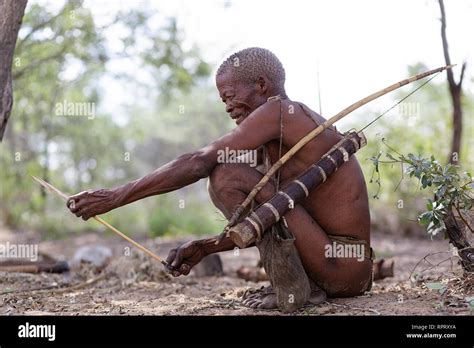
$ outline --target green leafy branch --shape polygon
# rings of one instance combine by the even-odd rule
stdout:
[[[396,163],[400,163],[402,174],[400,181],[395,190],[397,189],[404,178],[404,174],[407,174],[410,178],[415,177],[421,182],[421,189],[430,188],[434,195],[435,199],[428,199],[427,206],[427,210],[418,216],[418,222],[426,228],[428,233],[432,235],[446,231],[446,228],[443,221],[453,209],[456,211],[457,215],[471,232],[474,233],[474,229],[469,223],[466,218],[467,212],[471,210],[474,204],[474,182],[471,174],[467,172],[459,173],[459,166],[451,164],[442,165],[436,160],[434,156],[427,158],[410,153],[405,156],[389,146],[382,138],[382,142],[387,146],[390,151],[385,153],[387,160],[382,161],[381,158],[383,153],[381,152],[376,156],[369,158],[374,164],[374,168],[370,181],[371,183],[375,182],[378,186],[378,190],[374,197],[377,198],[381,188],[379,164]]]

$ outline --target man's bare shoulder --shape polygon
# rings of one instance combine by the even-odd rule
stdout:
[[[308,118],[314,120],[312,121],[319,125],[327,120],[325,118],[302,102],[296,101],[291,101],[289,102],[289,106],[290,108],[290,104],[295,110],[295,113],[299,112]]]
[[[299,121],[305,122],[308,120],[313,120],[312,125],[315,121],[318,125],[326,120],[302,103],[288,99],[272,99],[263,104],[252,112],[249,116],[247,125],[253,128],[260,125],[279,125],[280,119],[280,115],[286,119],[298,122]]]
[[[278,119],[280,114],[280,100],[270,100],[265,103],[261,105],[251,113],[248,117],[248,119],[253,121],[257,123],[268,122],[274,121]]]

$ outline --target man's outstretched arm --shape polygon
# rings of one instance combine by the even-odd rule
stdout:
[[[207,146],[195,152],[185,154],[157,169],[153,172],[141,178],[121,186],[111,189],[103,189],[92,191],[84,191],[68,198],[67,205],[73,214],[86,220],[93,216],[102,214],[119,207],[150,196],[170,192],[191,184],[210,175],[217,163],[219,150],[238,150],[242,149],[253,150],[279,136],[279,123],[276,118],[280,105],[276,103],[267,103],[255,111],[235,129]]]

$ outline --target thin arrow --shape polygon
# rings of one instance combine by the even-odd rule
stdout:
[[[165,260],[161,258],[145,247],[132,239],[108,223],[99,217],[93,216],[92,218],[108,228],[112,231],[138,248],[153,258],[157,260],[165,266],[168,266],[168,264]],[[67,201],[69,197],[58,189],[53,186],[45,181],[32,175],[32,178],[45,188],[50,192],[55,194],[60,197],[64,200]]]

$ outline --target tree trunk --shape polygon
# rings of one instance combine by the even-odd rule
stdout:
[[[317,162],[278,192],[269,200],[255,209],[252,213],[239,223],[229,229],[228,233],[229,237],[235,244],[241,248],[245,247],[260,239],[265,230],[266,230],[278,221],[289,210],[308,196],[311,191],[321,184],[344,163],[350,160],[350,156],[356,152],[366,144],[365,136],[361,133],[352,132],[335,145]]]
[[[11,69],[13,60],[13,56],[19,29],[21,24],[27,2],[27,0],[0,0],[0,141],[1,143],[6,128],[7,122],[11,112],[13,101]]]
[[[463,117],[461,100],[462,96],[462,84],[467,62],[463,62],[458,84],[455,82],[452,69],[447,69],[447,76],[453,109],[452,119],[453,129],[451,151],[449,155],[448,161],[453,164],[459,164],[462,135],[463,121]],[[474,249],[470,245],[454,216],[451,210],[448,215],[444,220],[448,237],[449,237],[450,243],[458,249],[462,267],[466,272],[474,272]],[[451,63],[446,32],[446,14],[443,0],[439,0],[441,16],[441,33],[444,55],[446,64],[450,65]]]
[[[446,231],[450,241],[450,243],[458,249],[458,254],[460,258],[460,263],[463,269],[467,272],[474,272],[474,248],[470,244],[464,233],[460,227],[452,211],[451,210],[447,217],[443,220],[446,228]]]
[[[451,151],[448,161],[454,164],[458,164],[460,157],[463,122],[463,117],[461,101],[462,95],[462,84],[466,65],[465,61],[462,66],[459,82],[455,82],[452,69],[447,69],[447,76],[453,109],[452,119],[453,129]],[[441,33],[444,57],[447,65],[451,65],[451,61],[449,53],[446,31],[446,15],[443,0],[439,0],[439,4],[441,13]]]

